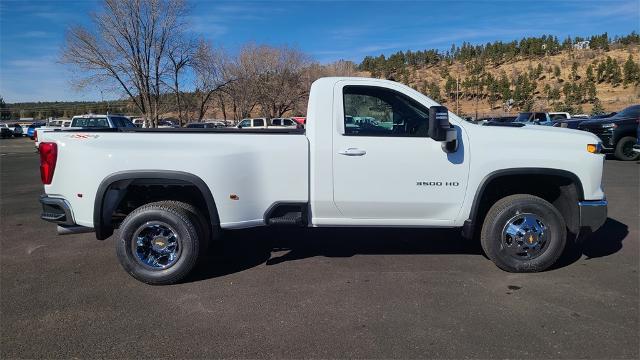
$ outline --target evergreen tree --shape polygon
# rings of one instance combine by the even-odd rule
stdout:
[[[604,109],[599,99],[597,98],[595,98],[593,104],[593,106],[591,114],[594,115],[599,115],[604,113]]]
[[[625,86],[631,83],[637,84],[640,83],[640,66],[634,62],[631,53],[628,58],[623,67],[624,75],[623,83]]]
[[[579,79],[578,72],[578,64],[577,62],[573,62],[571,70],[571,79],[575,81]]]
[[[0,120],[9,120],[11,117],[11,112],[9,109],[2,96],[0,96]]]
[[[591,64],[587,67],[586,74],[586,81],[591,83],[595,82],[595,79],[593,71],[593,67]]]
[[[445,92],[448,97],[452,100],[455,100],[457,88],[455,79],[449,75],[448,74],[445,84]]]

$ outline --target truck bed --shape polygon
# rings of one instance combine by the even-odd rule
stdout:
[[[262,129],[258,130],[240,129],[122,129],[59,130],[42,132],[42,141],[58,143],[58,159],[52,183],[45,186],[46,193],[55,197],[61,197],[70,203],[76,224],[93,228],[95,199],[100,184],[128,172],[148,172],[157,177],[176,172],[195,175],[209,187],[217,206],[222,228],[238,228],[263,225],[266,211],[275,203],[284,202],[307,203],[309,198],[309,142],[302,129]]]
[[[233,127],[229,127],[227,128],[106,128],[84,129],[49,129],[54,132],[75,132],[92,133],[96,132],[101,133],[180,133],[209,133],[232,134],[276,134],[305,135],[305,129],[283,128],[276,128],[258,129],[246,128],[240,129]]]

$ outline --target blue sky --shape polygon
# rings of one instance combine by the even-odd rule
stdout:
[[[430,48],[448,49],[452,43],[481,43],[497,40],[507,41],[527,36],[550,34],[560,37],[592,35],[607,31],[610,35],[625,34],[640,28],[640,0],[566,0],[544,1],[504,0],[482,1],[302,1],[223,1],[201,0],[191,2],[192,11],[188,21],[191,30],[232,52],[247,42],[292,46],[306,52],[321,63],[344,59],[360,62],[365,55],[389,54],[399,50],[418,50]],[[100,10],[101,0],[22,1],[14,0],[0,0],[0,93],[7,102],[68,100],[99,100],[102,96],[97,86],[78,92],[68,80],[77,74],[58,61],[66,30],[73,23],[89,24],[88,13]],[[105,98],[116,98],[121,95],[116,89],[102,89]]]

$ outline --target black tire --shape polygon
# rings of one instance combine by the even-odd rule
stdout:
[[[144,205],[136,209],[127,216],[120,226],[116,247],[116,251],[118,259],[123,268],[132,276],[138,280],[151,285],[166,285],[178,282],[188,275],[198,261],[200,250],[200,230],[197,218],[175,202],[166,202],[162,201]],[[143,262],[134,251],[137,231],[153,223],[165,224],[176,236],[179,252],[173,263],[165,268],[156,268]]]
[[[156,203],[168,206],[179,207],[188,212],[190,216],[194,219],[198,229],[200,249],[200,255],[205,254],[208,250],[211,239],[211,228],[210,223],[201,212],[194,205],[187,203],[179,201],[171,200],[167,200]]]
[[[615,150],[615,156],[618,160],[625,161],[634,161],[640,159],[640,153],[634,152],[633,147],[637,141],[636,137],[627,136],[620,139],[616,145]]]
[[[537,272],[546,270],[555,263],[564,251],[566,243],[566,227],[564,219],[557,209],[544,199],[529,194],[516,194],[500,199],[490,209],[484,221],[481,233],[481,241],[482,247],[486,254],[500,269],[510,272]],[[533,220],[535,224],[544,226],[543,235],[539,237],[533,232],[514,238],[506,233],[508,224],[516,224],[520,221],[524,222],[524,217],[528,220]],[[540,245],[539,249],[530,249],[527,240],[536,247]],[[518,228],[526,225],[514,225]]]

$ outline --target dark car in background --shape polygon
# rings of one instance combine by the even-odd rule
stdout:
[[[9,124],[0,124],[0,137],[3,138],[9,138],[14,136],[13,130],[7,125]]]
[[[516,118],[516,116],[497,116],[493,117],[488,117],[482,118],[477,120],[477,122],[483,121],[488,122],[513,122]]]
[[[193,122],[195,123],[190,123],[185,126],[185,128],[221,128],[225,127],[225,126],[218,123],[206,122]]]
[[[587,120],[591,120],[603,118],[608,118],[613,116],[617,114],[616,112],[607,113],[603,114],[593,115],[590,117],[574,117],[567,119],[563,120],[555,121],[553,125],[555,127],[560,127],[574,129],[578,129],[579,125],[583,122]]]
[[[594,134],[600,138],[602,142],[603,152],[613,153],[617,159],[625,161],[632,161],[640,158],[640,153],[635,152],[633,148],[637,143],[637,130],[640,123],[640,105],[632,105],[612,116],[606,118],[586,120],[579,125],[580,130],[588,131]]]
[[[640,154],[640,125],[639,123],[637,127],[636,138],[636,143],[633,147],[633,151],[639,154]]]
[[[11,128],[12,128],[14,138],[15,137],[22,137],[24,131],[21,125],[17,123],[15,123],[8,126]]]

